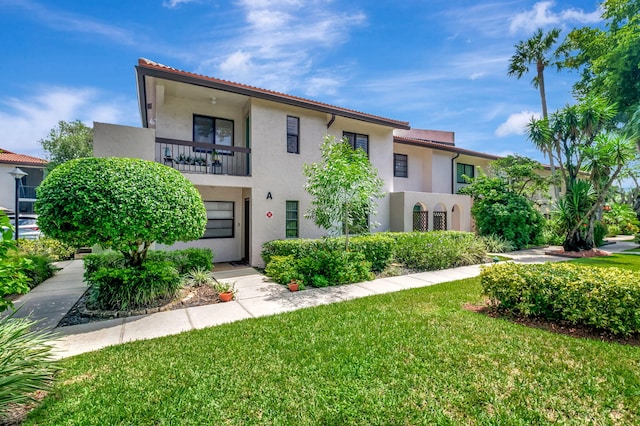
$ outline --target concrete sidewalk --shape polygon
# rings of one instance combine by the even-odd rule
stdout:
[[[83,263],[79,260],[60,265],[63,269],[54,276],[14,303],[22,308],[15,316],[31,315],[32,318],[40,320],[39,327],[53,330],[59,336],[53,343],[56,357],[66,357],[130,341],[165,336],[240,320],[281,313],[303,308],[321,305],[379,294],[432,285],[440,283],[478,276],[480,272],[480,265],[476,265],[379,279],[360,283],[323,288],[309,288],[301,292],[291,293],[283,286],[272,282],[251,267],[220,270],[214,273],[217,280],[236,281],[237,297],[232,302],[193,307],[139,316],[123,318],[66,327],[55,327],[88,287],[82,281]],[[515,262],[530,263],[568,260],[567,258],[545,255],[544,252],[554,248],[540,248],[507,253]],[[607,252],[620,252],[639,245],[630,242],[619,242],[603,247]]]

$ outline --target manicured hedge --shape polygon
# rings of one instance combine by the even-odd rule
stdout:
[[[627,335],[640,332],[640,275],[631,271],[614,268],[601,268],[562,263],[530,264],[505,263],[482,268],[481,281],[484,292],[500,310],[507,310],[528,317],[537,317],[553,320],[564,320],[574,324],[580,324],[610,331],[616,334]]]
[[[318,251],[322,250],[331,252],[336,251],[344,251],[345,245],[345,237],[333,237],[335,238],[274,240],[263,244],[262,255],[265,264],[269,264],[273,256],[287,256],[292,255],[297,259],[315,255]],[[349,252],[362,253],[368,261],[372,264],[371,268],[375,273],[383,270],[387,267],[391,260],[395,244],[395,239],[389,234],[374,234],[371,235],[351,237],[349,240]]]
[[[393,261],[404,264],[407,268],[419,271],[435,270],[480,263],[486,260],[486,245],[472,233],[452,231],[436,231],[432,232],[384,233],[353,237],[349,241],[349,252],[345,253],[345,237],[334,238],[275,240],[263,244],[262,257],[266,264],[266,273],[277,282],[286,283],[290,278],[303,279],[305,283],[319,287],[367,280],[372,277],[371,272],[382,272]],[[368,265],[369,270],[362,269]]]
[[[486,260],[486,245],[472,233],[456,231],[434,231],[429,232],[392,233],[386,235],[395,236],[396,244],[394,255],[395,261],[403,264],[410,269],[425,271],[436,270],[481,263]]]

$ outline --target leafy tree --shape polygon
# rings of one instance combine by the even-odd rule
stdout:
[[[565,66],[581,71],[581,78],[574,86],[574,90],[580,98],[588,95],[604,97],[610,102],[618,105],[621,121],[626,121],[628,117],[640,103],[640,0],[604,0],[600,6],[603,11],[602,17],[605,24],[605,29],[586,27],[572,30],[563,43],[565,51],[570,52],[564,62]]]
[[[85,125],[80,120],[76,120],[71,122],[59,121],[56,127],[50,130],[48,137],[39,141],[43,148],[48,154],[49,163],[47,167],[49,171],[53,170],[57,166],[69,160],[77,158],[90,157],[93,155],[93,130]]]
[[[565,225],[566,235],[563,246],[566,251],[590,250],[594,245],[594,225],[612,185],[623,169],[625,164],[635,156],[635,147],[632,140],[611,132],[617,111],[616,108],[603,99],[590,97],[578,104],[569,106],[553,114],[549,120],[532,120],[528,126],[528,136],[536,146],[545,145],[551,146],[558,160],[567,191],[565,196],[558,204]]]
[[[548,112],[545,87],[544,71],[549,66],[555,66],[559,71],[563,65],[560,60],[565,51],[562,45],[552,52],[551,50],[556,43],[560,33],[560,29],[556,28],[552,29],[548,33],[544,33],[542,28],[539,28],[529,40],[521,41],[515,46],[517,52],[511,57],[507,75],[514,76],[519,79],[525,74],[530,72],[530,66],[535,64],[536,72],[531,82],[533,86],[539,89],[542,109],[542,114],[544,119],[548,119]],[[551,175],[555,176],[555,165],[553,155],[549,146],[539,146],[538,148],[549,158]],[[554,193],[557,199],[559,193],[556,186],[554,186]]]
[[[122,252],[130,266],[140,266],[145,259],[147,251],[153,242],[170,245],[176,242],[193,240],[202,236],[207,222],[206,210],[196,187],[177,171],[161,164],[138,159],[122,158],[84,158],[69,161],[54,169],[40,185],[35,208],[39,215],[38,223],[43,232],[48,236],[76,246],[90,246],[96,244]]]
[[[530,244],[537,244],[541,239],[544,219],[539,211],[534,207],[532,202],[522,195],[516,193],[502,177],[489,177],[481,173],[479,176],[471,180],[469,185],[458,192],[472,196],[474,201],[471,212],[475,220],[479,235],[496,235],[501,236],[513,243],[518,250]]]
[[[365,151],[361,149],[353,149],[346,139],[339,141],[334,137],[326,135],[321,147],[322,162],[304,165],[304,173],[308,180],[304,187],[313,198],[311,207],[305,216],[311,219],[319,226],[334,234],[341,235],[343,232],[346,236],[345,246],[348,251],[348,234],[355,229],[357,232],[368,231],[368,227],[363,229],[362,223],[367,220],[369,215],[374,214],[377,204],[375,199],[385,196],[382,191],[383,181],[378,177],[377,170],[371,165]]]
[[[524,196],[535,203],[542,203],[546,202],[545,196],[548,192],[551,183],[556,181],[553,176],[546,176],[542,175],[544,168],[539,162],[529,158],[517,155],[509,155],[509,156],[501,158],[490,163],[490,170],[492,175],[501,179],[506,183],[508,190],[522,196]]]

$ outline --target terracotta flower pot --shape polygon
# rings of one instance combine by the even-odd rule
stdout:
[[[290,282],[288,285],[288,287],[291,292],[295,292],[299,290],[299,283],[295,282]]]
[[[232,300],[233,298],[233,293],[231,292],[224,292],[219,294],[219,298],[221,302],[228,302]]]

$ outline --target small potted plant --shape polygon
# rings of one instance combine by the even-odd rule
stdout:
[[[304,285],[302,280],[298,278],[292,278],[288,284],[287,285],[288,289],[292,292],[295,292],[304,289]]]
[[[235,282],[217,282],[213,288],[218,292],[220,301],[225,302],[231,301],[234,297],[236,292],[235,286]]]

